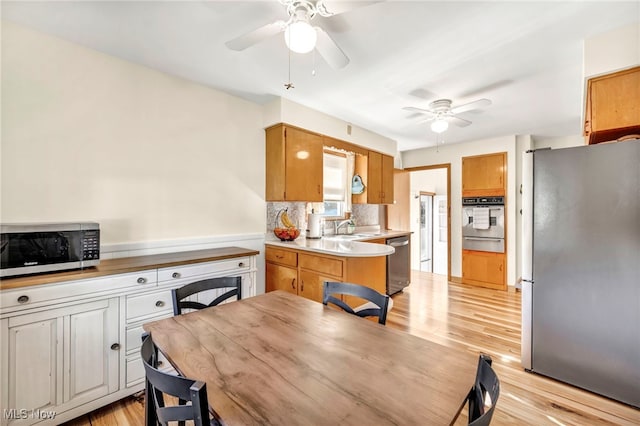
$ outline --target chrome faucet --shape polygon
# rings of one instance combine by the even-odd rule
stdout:
[[[339,234],[339,229],[345,225],[353,224],[353,223],[352,219],[346,219],[348,220],[339,221],[337,220],[333,222],[334,224],[334,234],[337,235]]]

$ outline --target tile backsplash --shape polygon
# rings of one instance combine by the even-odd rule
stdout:
[[[287,209],[289,217],[304,233],[307,227],[307,207],[305,202],[267,202],[267,232],[272,232],[276,225],[276,221],[278,213],[281,209]],[[381,222],[381,216],[382,206],[373,204],[354,204],[352,207],[352,219],[354,219],[357,226],[378,226]],[[332,226],[330,222],[325,222],[325,231],[332,232]]]

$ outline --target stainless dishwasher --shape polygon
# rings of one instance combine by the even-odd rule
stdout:
[[[386,244],[392,246],[396,251],[387,257],[387,286],[386,291],[388,295],[392,295],[401,291],[410,284],[410,236],[404,236],[386,239]]]

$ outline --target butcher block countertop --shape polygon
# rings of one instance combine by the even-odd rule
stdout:
[[[25,287],[106,276],[152,269],[184,265],[242,257],[258,255],[259,251],[236,247],[225,247],[220,248],[192,251],[176,252],[152,255],[102,260],[98,266],[85,269],[41,274],[1,279],[0,284],[0,290],[6,290]]]

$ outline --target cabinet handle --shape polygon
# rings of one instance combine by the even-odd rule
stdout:
[[[139,284],[143,284],[147,282],[147,279],[143,277],[139,277],[137,280],[138,285]]]
[[[163,364],[163,361],[158,361],[157,364],[159,366],[163,366],[164,362]]]
[[[295,290],[295,280],[297,279],[293,278],[291,282],[292,288],[293,289]]]
[[[320,194],[322,193],[321,188],[321,186],[319,185],[317,185],[317,193]]]
[[[244,267],[245,265],[245,263],[243,262],[239,262],[238,267]]]
[[[22,295],[17,298],[18,303],[23,304],[28,302],[29,301],[29,297],[25,295]]]
[[[110,348],[112,348],[110,349],[116,351],[120,349],[120,345],[119,343],[116,343],[112,344]]]
[[[301,280],[301,292],[304,292],[304,282],[305,281]]]
[[[180,277],[180,273],[176,272],[175,271],[172,275],[172,279],[173,278],[175,279]]]
[[[499,270],[502,271],[503,270],[503,266],[501,263],[499,266]]]
[[[276,255],[275,257],[278,259],[282,259],[285,257],[282,255]]]
[[[160,300],[155,303],[156,308],[157,307],[163,307],[165,304],[165,302]]]

